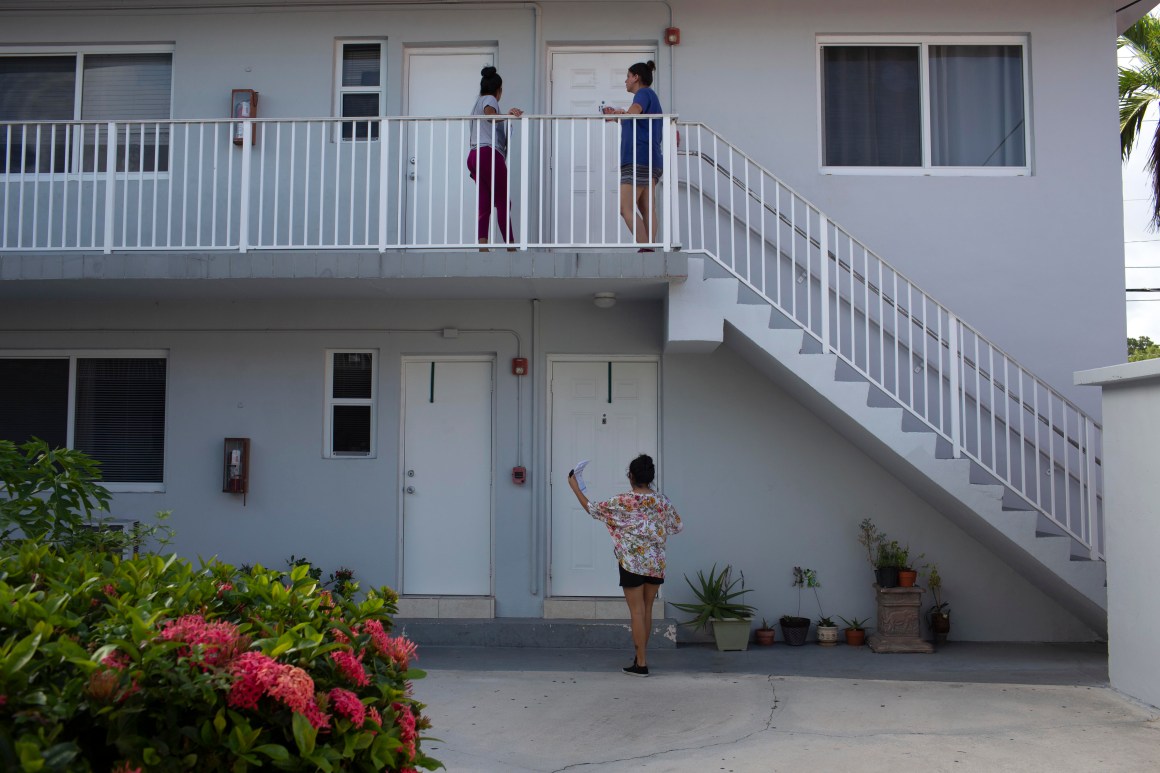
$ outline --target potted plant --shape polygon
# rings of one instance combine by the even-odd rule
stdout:
[[[897,583],[895,574],[888,569],[893,565],[889,545],[885,533],[878,528],[870,518],[865,518],[860,522],[858,542],[866,549],[868,561],[875,573],[876,582],[879,587],[894,587]]]
[[[694,585],[686,574],[685,579],[698,601],[689,603],[673,603],[675,608],[695,616],[684,622],[698,629],[708,628],[711,624],[715,641],[720,651],[747,650],[751,618],[755,610],[753,606],[742,603],[736,600],[750,590],[744,588],[744,578],[732,579],[732,566],[727,564],[719,574],[714,564],[707,579],[701,570],[697,571],[698,584]],[[739,582],[742,588],[736,589]]]
[[[875,563],[876,580],[879,588],[893,588],[898,586],[899,567],[901,547],[896,540],[886,541],[884,537],[882,542],[878,545]]]
[[[833,622],[831,618],[823,616],[819,618],[816,631],[817,633],[818,644],[822,646],[836,646],[838,639],[838,626]]]
[[[865,630],[864,626],[868,619],[860,619],[855,617],[851,620],[839,616],[847,626],[845,630],[846,643],[851,646],[862,646],[865,642]]]
[[[783,638],[790,646],[799,646],[805,643],[811,622],[809,618],[801,616],[801,590],[806,587],[814,588],[816,596],[817,579],[816,572],[811,569],[804,569],[796,565],[793,569],[794,580],[791,586],[798,589],[798,606],[796,615],[783,615],[779,621],[782,628]]]
[[[898,583],[899,587],[913,587],[916,583],[918,572],[911,568],[909,556],[909,546],[898,548],[894,556],[894,560],[898,567]]]
[[[759,645],[767,646],[773,644],[775,640],[775,630],[767,622],[763,617],[760,627],[755,630],[755,642]]]
[[[929,562],[924,565],[926,587],[930,590],[933,597],[933,604],[927,612],[927,619],[935,644],[942,644],[946,642],[950,628],[950,614],[949,603],[942,600],[941,591],[941,578],[936,563]]]

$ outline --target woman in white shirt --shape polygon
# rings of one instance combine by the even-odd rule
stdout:
[[[470,175],[477,185],[477,237],[480,244],[488,244],[491,215],[495,209],[501,237],[509,244],[512,240],[512,228],[509,215],[508,174],[506,160],[508,136],[505,118],[499,117],[474,121],[471,131],[470,151],[466,162]],[[472,116],[500,116],[499,100],[502,96],[502,80],[495,67],[487,66],[481,72],[480,94],[471,112]],[[522,110],[512,107],[507,114],[516,117],[522,116]]]

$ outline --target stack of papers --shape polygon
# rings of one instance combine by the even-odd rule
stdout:
[[[582,493],[586,491],[586,484],[583,478],[582,473],[591,460],[582,460],[575,465],[573,469],[573,475],[579,488]]]

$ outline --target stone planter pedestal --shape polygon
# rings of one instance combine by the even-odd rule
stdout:
[[[921,638],[920,611],[923,589],[917,586],[908,587],[882,588],[875,585],[877,604],[877,627],[874,633],[868,637],[868,644],[872,651],[878,653],[932,653],[934,649],[931,643]]]

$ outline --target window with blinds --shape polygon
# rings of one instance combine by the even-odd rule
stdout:
[[[375,389],[376,385],[374,352],[368,351],[328,351],[327,368],[327,392],[325,426],[326,445],[323,454],[328,457],[373,457],[374,449],[373,438]]]
[[[0,120],[23,123],[0,132],[0,171],[14,173],[84,171],[104,171],[106,164],[104,126],[100,127],[100,148],[96,131],[91,125],[82,130],[62,122],[79,120],[133,122],[120,128],[117,139],[117,171],[163,172],[168,170],[169,128],[157,123],[171,118],[172,82],[172,52],[89,53],[81,51],[75,53],[43,55],[0,55]]]
[[[20,444],[36,436],[54,447],[71,447],[85,452],[101,463],[103,482],[115,484],[163,484],[164,468],[167,362],[164,356],[126,356],[95,358],[71,355],[32,358],[0,356],[0,437]],[[69,426],[69,391],[74,393],[72,427]]]
[[[341,42],[338,47],[340,60],[337,69],[339,74],[338,95],[338,113],[341,118],[352,118],[377,119],[382,115],[383,95],[383,67],[385,48],[385,41]],[[357,121],[343,121],[341,125],[341,137],[345,140],[377,140],[379,136],[379,125],[376,119]]]

